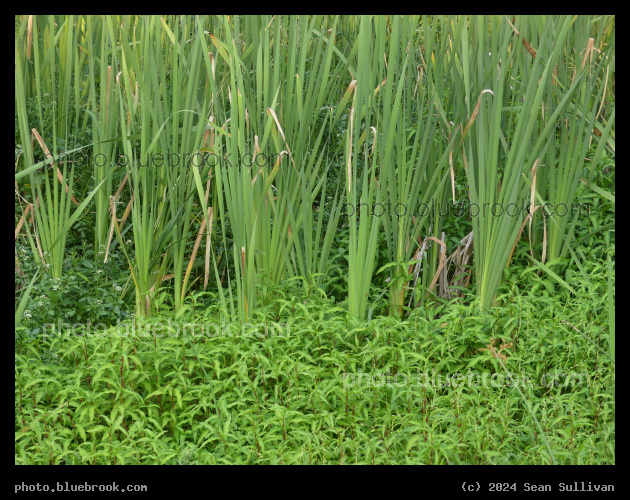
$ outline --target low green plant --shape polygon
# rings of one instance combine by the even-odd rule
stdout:
[[[16,464],[552,464],[614,464],[614,363],[603,354],[609,339],[597,325],[607,323],[606,298],[594,304],[590,295],[607,286],[605,266],[589,269],[589,283],[575,274],[568,283],[584,292],[578,297],[555,291],[553,282],[530,271],[533,286],[522,290],[520,273],[512,272],[498,289],[497,306],[489,311],[454,301],[431,308],[418,309],[406,320],[384,317],[361,323],[316,290],[303,294],[290,282],[275,291],[277,300],[253,313],[248,329],[222,309],[214,293],[202,292],[178,310],[161,306],[159,318],[134,318],[97,335],[76,336],[65,330],[58,336],[33,338],[17,346],[15,388]],[[195,330],[193,325],[206,325],[207,331]]]

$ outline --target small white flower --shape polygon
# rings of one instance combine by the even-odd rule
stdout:
[[[60,289],[60,286],[58,285],[54,285],[53,288],[54,291],[56,291]]]
[[[119,292],[122,291],[122,287],[120,286],[118,286],[114,285],[114,289]]]
[[[30,311],[29,310],[25,310],[23,313],[23,315],[27,318],[31,318],[32,316]]]
[[[53,358],[56,358],[54,359],[58,358],[58,354],[56,353],[54,353],[53,356]]]
[[[97,271],[96,269],[96,274],[101,274],[102,272],[102,270],[98,269]]]

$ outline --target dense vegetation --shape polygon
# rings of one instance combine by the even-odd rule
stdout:
[[[17,16],[15,20],[15,461],[19,464],[274,463],[615,464],[614,264],[615,260],[615,17],[606,16]]]

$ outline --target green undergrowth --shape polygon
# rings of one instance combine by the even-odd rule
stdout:
[[[543,293],[553,285],[546,276],[527,269],[509,274],[491,311],[480,311],[476,301],[459,301],[415,310],[407,320],[380,317],[361,323],[319,293],[277,293],[277,300],[259,312],[247,326],[231,324],[208,295],[196,295],[176,317],[165,302],[158,317],[150,320],[133,319],[82,334],[62,329],[62,336],[23,336],[17,340],[15,359],[15,461],[19,464],[550,464],[615,464],[614,362],[609,354],[606,303],[606,266],[589,267],[589,281],[574,273],[567,283],[578,293],[577,297],[566,290]],[[521,287],[527,272],[527,290]]]

